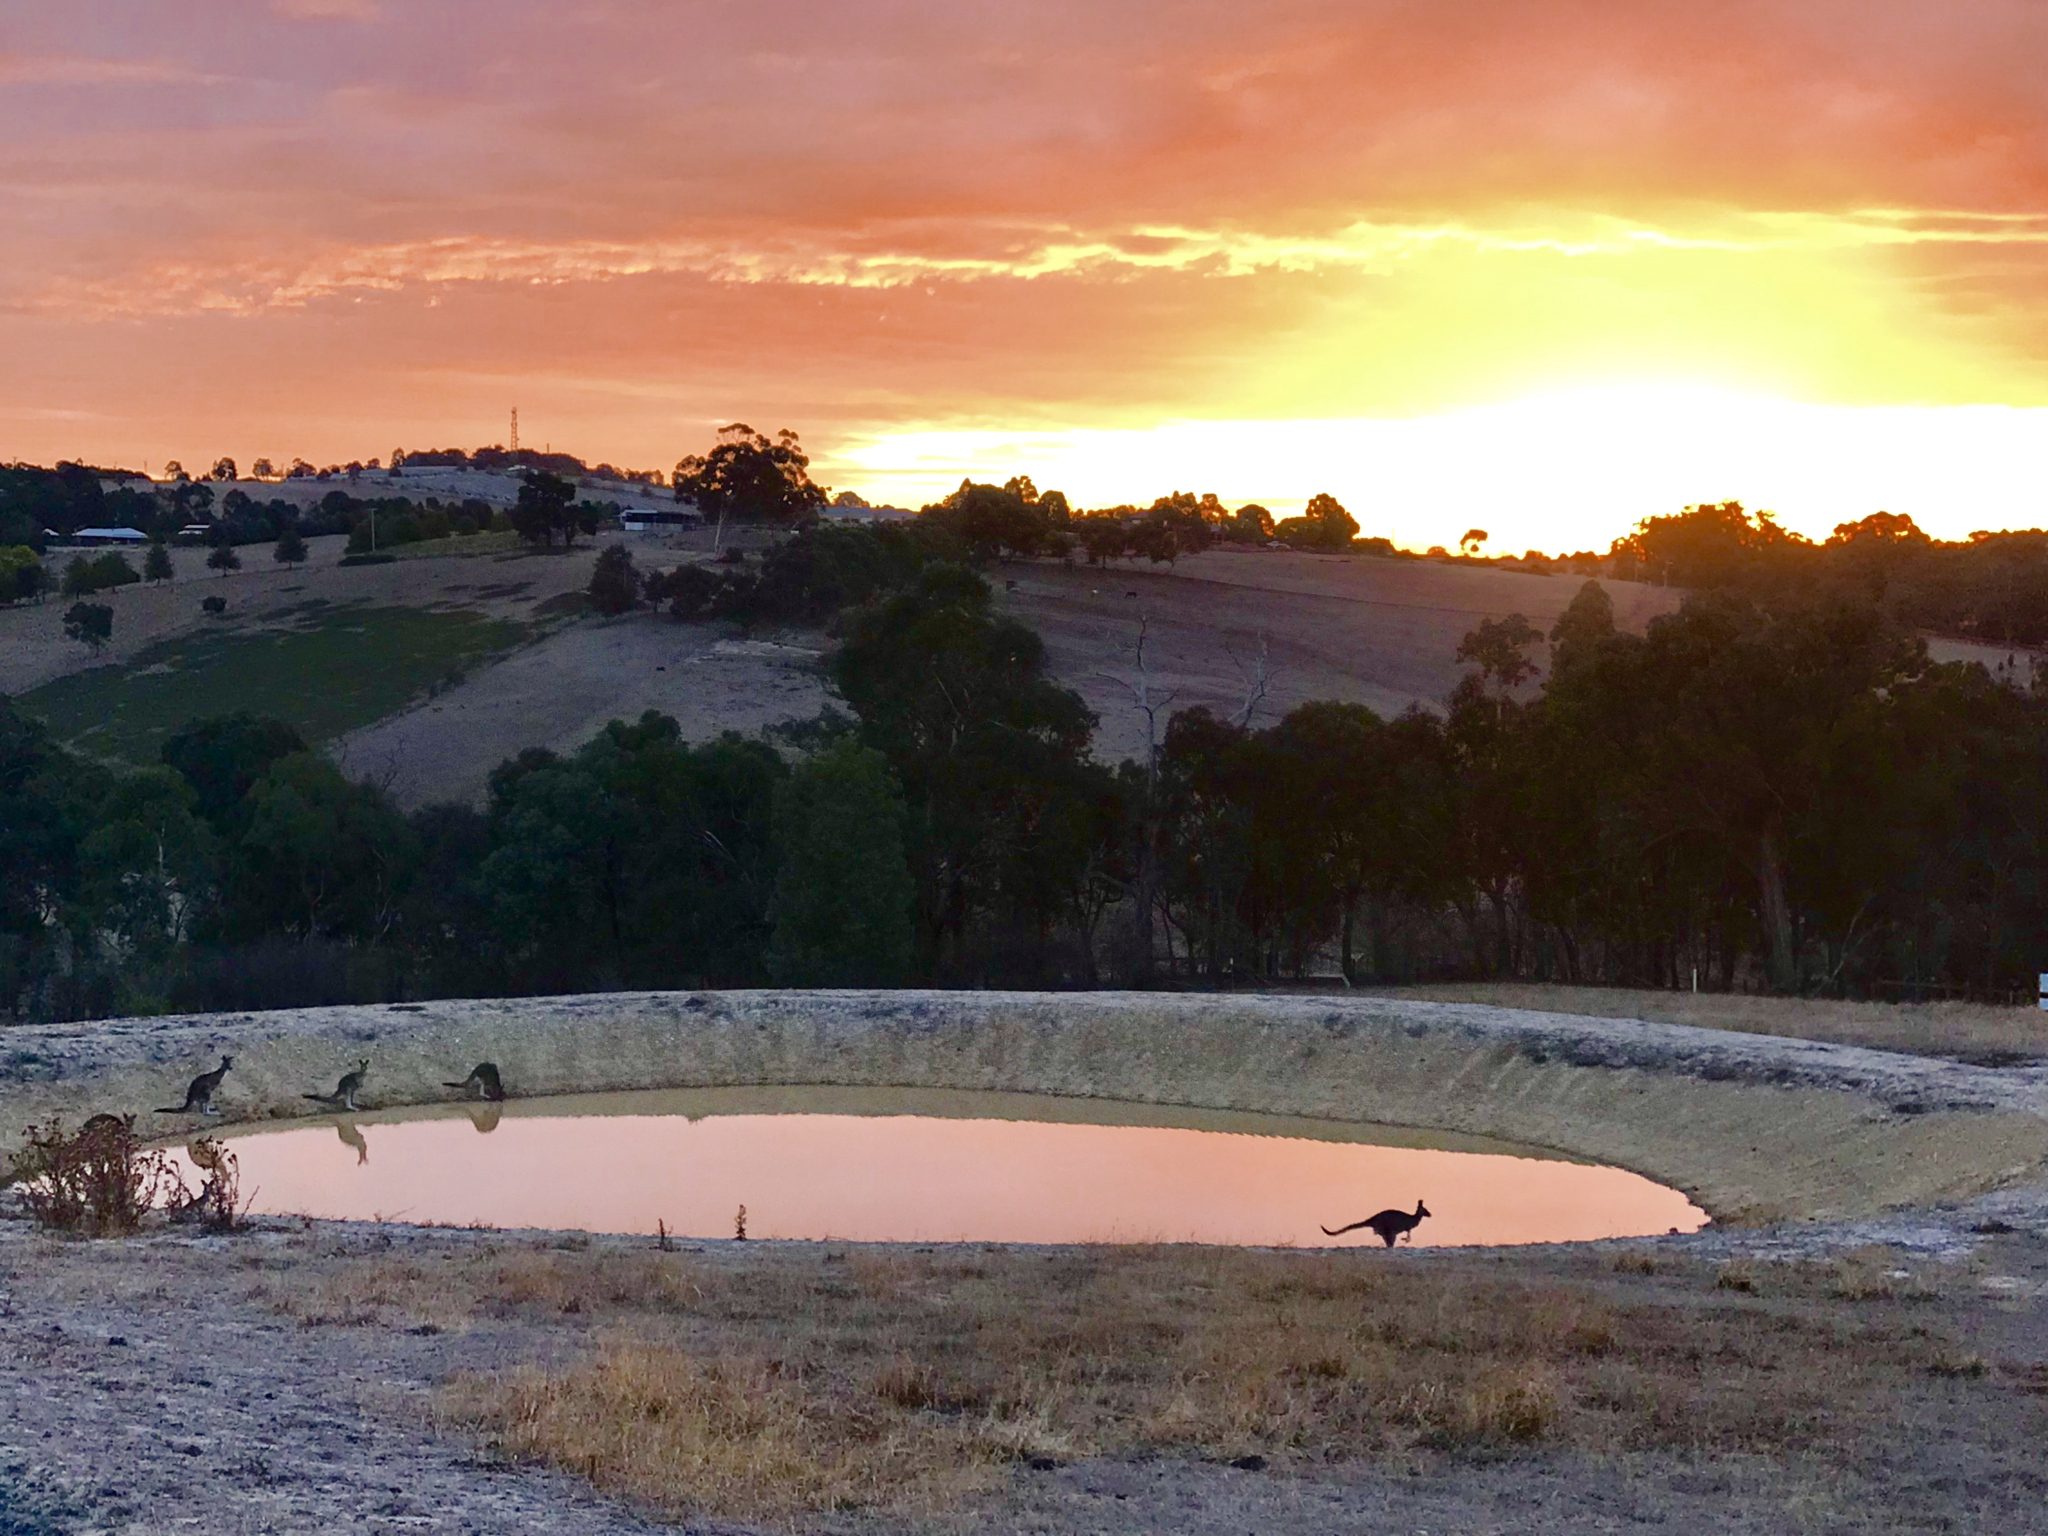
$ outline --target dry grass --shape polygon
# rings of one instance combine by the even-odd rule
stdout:
[[[1949,1002],[1906,1004],[1534,984],[1481,982],[1367,990],[1380,995],[1426,1001],[1462,1002],[1611,1018],[1633,1018],[1742,1032],[1786,1036],[1995,1065],[2048,1056],[2048,1015],[2037,1008]]]
[[[589,1346],[561,1364],[464,1378],[443,1399],[443,1423],[514,1457],[556,1464],[657,1509],[751,1519],[856,1509],[933,1513],[998,1484],[1015,1461],[1159,1452],[1308,1463],[1497,1454],[1531,1443],[1607,1454],[1645,1450],[1849,1455],[1894,1433],[1912,1381],[1974,1379],[1985,1363],[1902,1306],[1911,1296],[1892,1257],[1875,1252],[1826,1263],[1713,1267],[1661,1260],[1655,1280],[1617,1281],[1610,1260],[1591,1260],[1574,1279],[1521,1279],[1487,1259],[1411,1263],[1205,1250],[930,1253],[758,1251],[740,1267],[722,1255],[519,1249],[504,1245],[470,1258],[353,1265],[271,1299],[306,1322],[459,1327],[475,1319],[521,1319],[555,1332],[572,1325]]]

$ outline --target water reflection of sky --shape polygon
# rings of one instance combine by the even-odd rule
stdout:
[[[652,1234],[658,1221],[681,1236],[729,1237],[742,1203],[752,1238],[1057,1242],[1142,1241],[1322,1245],[1321,1231],[1425,1199],[1432,1214],[1413,1237],[1423,1246],[1577,1240],[1697,1229],[1706,1217],[1681,1194],[1628,1172],[1468,1138],[1439,1138],[1401,1129],[1008,1095],[822,1089],[701,1091],[541,1100],[322,1119],[279,1130],[226,1131],[257,1212]],[[1378,1245],[1369,1231],[1340,1240]]]

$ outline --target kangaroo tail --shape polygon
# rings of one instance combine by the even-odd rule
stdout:
[[[336,1096],[307,1093],[301,1097],[312,1102],[325,1103],[336,1103]]]
[[[459,1081],[444,1081],[442,1086],[454,1088],[464,1088],[469,1086],[475,1079],[466,1079]]]
[[[1335,1229],[1331,1229],[1325,1226],[1320,1228],[1326,1236],[1333,1236],[1342,1235],[1349,1232],[1369,1225],[1368,1221],[1361,1221]]]
[[[190,1108],[189,1104],[173,1107],[159,1107],[153,1112],[164,1114],[178,1114],[185,1113]]]

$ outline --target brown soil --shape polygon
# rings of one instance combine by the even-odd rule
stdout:
[[[789,643],[739,637],[720,627],[681,624],[647,612],[610,620],[586,619],[515,653],[409,710],[352,733],[336,744],[333,754],[348,773],[382,783],[407,808],[438,801],[480,802],[491,769],[531,746],[569,753],[615,719],[633,720],[649,709],[677,718],[687,740],[709,740],[729,730],[751,735],[771,726],[815,716],[830,699],[813,636]]]
[[[1097,754],[1110,761],[1142,755],[1146,736],[1128,684],[1136,678],[1135,645],[1141,619],[1148,627],[1146,653],[1155,698],[1171,692],[1173,710],[1204,706],[1225,717],[1237,718],[1254,690],[1263,647],[1268,684],[1252,718],[1268,723],[1303,702],[1331,699],[1365,704],[1383,715],[1441,705],[1462,672],[1454,656],[1460,640],[1484,619],[1520,612],[1545,633],[1585,583],[1583,577],[1537,575],[1441,562],[1264,551],[1212,550],[1167,567],[1015,564],[990,573],[1018,584],[999,599],[1044,638],[1053,673],[1098,713]],[[1620,624],[1634,629],[1677,604],[1678,592],[1636,584],[1606,583]]]

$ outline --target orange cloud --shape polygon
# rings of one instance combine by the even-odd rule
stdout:
[[[2048,225],[2048,10],[2028,0],[1696,0],[1275,0],[1263,5],[881,0],[678,7],[666,0],[467,0],[384,8],[358,0],[285,0],[264,10],[195,0],[172,15],[92,2],[13,17],[0,67],[0,192],[21,215],[0,224],[0,353],[0,454],[201,457],[218,450],[334,457],[490,435],[510,394],[562,444],[614,459],[666,463],[721,418],[792,422],[831,453],[988,428],[1058,433],[1169,422],[1420,416],[1591,382],[1676,379],[1835,404],[2043,403]],[[1225,495],[1281,495],[1252,480]]]

